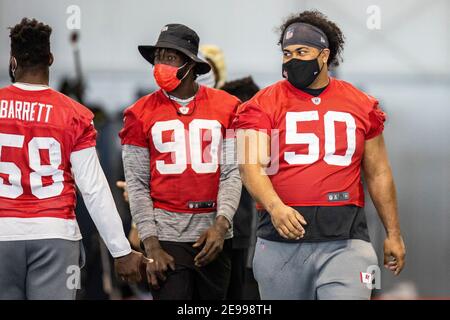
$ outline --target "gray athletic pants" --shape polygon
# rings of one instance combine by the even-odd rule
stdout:
[[[84,253],[81,241],[71,241],[60,239],[47,239],[43,240],[7,241],[0,241],[0,300],[74,300],[76,297],[76,291],[80,285],[80,268],[84,262]]]
[[[253,262],[254,274],[259,286],[260,295],[263,300],[305,300],[322,299],[327,300],[334,299],[370,299],[371,291],[365,284],[361,283],[360,272],[366,272],[369,266],[378,265],[377,256],[370,242],[355,239],[320,242],[308,242],[294,243],[276,242],[258,238]]]

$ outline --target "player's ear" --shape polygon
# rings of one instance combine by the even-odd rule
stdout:
[[[52,65],[54,61],[54,57],[52,53],[50,53],[49,58],[49,66],[51,66]]]
[[[327,47],[325,50],[324,48],[321,55],[321,59],[324,64],[327,64],[328,58],[329,60],[330,51]]]
[[[18,65],[17,59],[13,56],[11,56],[10,59],[10,63],[11,69],[15,71],[17,69]]]

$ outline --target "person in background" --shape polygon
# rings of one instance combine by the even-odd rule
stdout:
[[[81,194],[77,190],[77,195],[75,213],[77,217],[77,221],[83,238],[83,244],[86,254],[85,264],[81,274],[81,288],[77,294],[77,299],[84,300],[97,300],[118,299],[121,295],[117,289],[118,285],[128,286],[128,284],[115,277],[111,267],[113,263],[108,255],[108,251],[91,218],[88,210],[84,202]],[[114,180],[114,170],[111,170],[113,165],[117,164],[116,155],[112,154],[113,144],[111,144],[111,137],[116,134],[111,129],[111,119],[107,114],[101,104],[94,103],[87,98],[87,93],[88,81],[87,77],[83,72],[80,48],[81,33],[77,31],[73,31],[70,37],[70,41],[73,51],[75,78],[65,74],[59,81],[58,91],[85,106],[94,114],[94,123],[97,133],[97,142],[96,147],[100,163],[108,180]],[[129,228],[129,214],[127,215],[122,204],[122,198],[117,198],[116,189],[111,189],[126,234]]]
[[[241,300],[254,299],[259,297],[257,285],[251,268],[247,268],[247,262],[249,259],[249,255],[253,256],[253,252],[248,251],[256,240],[255,238],[256,216],[255,203],[248,191],[243,186],[238,209],[234,217],[233,222],[234,235],[232,241],[232,261],[230,285],[228,289],[227,300]],[[250,76],[244,78],[228,82],[223,85],[221,89],[237,97],[243,102],[250,100],[259,90],[259,88]]]
[[[207,73],[199,76],[196,80],[199,84],[214,88],[221,88],[226,81],[227,77],[227,73],[224,53],[218,46],[209,44],[199,46],[199,56],[203,57],[211,66],[211,70]]]

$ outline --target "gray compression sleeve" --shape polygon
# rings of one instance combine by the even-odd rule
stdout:
[[[125,176],[129,197],[131,214],[134,222],[136,224],[139,236],[142,241],[151,236],[158,236],[156,226],[155,216],[153,208],[153,203],[150,194],[150,167],[149,150],[146,148],[129,145],[123,145],[122,150],[122,154]]]
[[[236,159],[235,142],[235,138],[228,138],[223,141],[222,163],[220,167],[221,174],[220,175],[220,180],[217,204],[217,216],[224,216],[229,221],[231,226],[233,225],[233,219],[239,204],[241,193],[242,185]]]

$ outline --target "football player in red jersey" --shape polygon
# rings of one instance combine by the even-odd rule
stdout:
[[[372,288],[361,283],[360,274],[375,270],[379,273],[376,254],[370,242],[364,211],[364,193],[361,177],[362,169],[372,199],[384,225],[387,235],[384,245],[384,265],[398,275],[404,266],[405,249],[400,230],[395,187],[382,134],[386,115],[380,110],[376,99],[362,92],[347,82],[328,76],[328,66],[337,65],[344,43],[344,37],[339,27],[318,11],[305,11],[288,19],[281,27],[280,43],[283,51],[282,80],[262,90],[252,99],[240,107],[233,126],[238,129],[238,144],[245,138],[251,139],[242,150],[247,160],[256,157],[257,161],[239,164],[243,183],[259,204],[258,242],[254,259],[254,272],[263,299],[370,299]],[[264,157],[264,150],[270,148],[272,152],[270,162]],[[252,136],[259,138],[259,144],[251,141]],[[263,168],[268,174],[261,174]]]
[[[134,281],[140,281],[140,266],[143,259],[142,254],[132,251],[126,237],[107,182],[98,160],[95,148],[96,142],[96,131],[93,126],[93,115],[87,108],[49,87],[49,66],[54,62],[50,49],[51,27],[35,20],[25,18],[10,30],[11,43],[10,74],[13,84],[0,90],[0,299],[74,299],[78,285],[83,252],[80,232],[74,212],[75,202],[75,183],[80,190],[90,214],[115,261],[116,271],[122,278]]]
[[[170,24],[163,27],[155,46],[139,46],[139,50],[145,59],[154,66],[154,77],[161,89],[140,99],[124,112],[124,127],[120,134],[123,146],[123,160],[131,212],[140,237],[144,243],[146,255],[155,261],[147,266],[148,279],[155,299],[224,299],[230,278],[232,221],[240,199],[241,182],[237,165],[234,161],[225,162],[220,159],[234,159],[234,135],[227,136],[226,131],[230,126],[240,100],[223,91],[199,85],[195,80],[197,75],[207,73],[211,68],[208,63],[198,57],[199,36],[194,31],[182,24]]]

